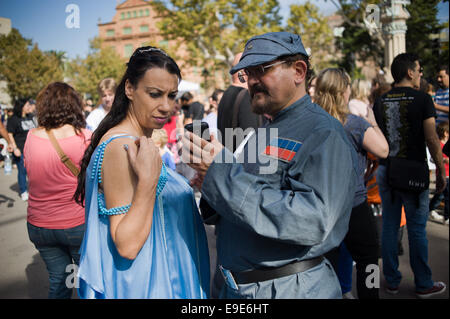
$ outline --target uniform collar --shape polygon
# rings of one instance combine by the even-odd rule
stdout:
[[[271,122],[275,121],[279,119],[285,115],[298,108],[304,107],[308,105],[312,104],[312,101],[309,95],[310,94],[305,94],[305,96],[304,96],[286,108],[282,110],[275,115],[271,121]]]

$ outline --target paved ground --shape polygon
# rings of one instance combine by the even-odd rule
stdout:
[[[13,175],[5,176],[2,169],[0,175],[0,299],[7,298],[47,298],[48,280],[46,267],[32,243],[29,241],[26,226],[26,203],[21,200],[18,194],[18,186],[16,176],[17,171],[13,170]],[[429,243],[429,260],[433,273],[433,279],[445,282],[448,286],[449,282],[449,227],[429,221],[427,228]],[[381,298],[398,299],[415,299],[414,291],[413,276],[409,266],[407,236],[406,231],[403,240],[405,254],[400,257],[400,268],[404,278],[401,284],[399,294],[395,297],[388,295],[381,289]],[[449,298],[448,289],[445,293],[434,298]],[[381,288],[384,288],[384,282],[381,278]],[[211,238],[212,231],[209,227],[208,232]],[[215,247],[214,243],[209,247]]]

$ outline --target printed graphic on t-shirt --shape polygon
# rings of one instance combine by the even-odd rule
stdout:
[[[21,121],[21,126],[24,131],[27,131],[36,127],[34,121],[30,119],[31,120],[25,120]]]
[[[407,146],[406,144],[409,127],[407,119],[407,109],[414,101],[414,97],[408,96],[404,93],[397,93],[395,94],[388,94],[384,100],[384,104],[386,117],[386,126],[387,134],[386,139],[388,140],[390,147],[389,156],[406,156]]]

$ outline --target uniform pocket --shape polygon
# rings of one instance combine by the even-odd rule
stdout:
[[[221,298],[230,299],[253,299],[255,298],[257,285],[256,283],[250,283],[252,284],[247,284],[239,285],[239,289],[234,289],[227,284],[226,283],[222,289],[221,295]]]
[[[342,298],[340,284],[336,275],[331,265],[328,260],[324,260],[323,262],[316,266],[306,271],[299,273],[300,281],[302,286],[305,293],[306,298],[311,299],[338,299]]]

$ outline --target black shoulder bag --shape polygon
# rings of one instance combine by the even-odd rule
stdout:
[[[415,193],[419,193],[429,188],[429,170],[427,162],[425,162],[403,158],[395,157],[389,157],[387,160],[387,179],[389,186],[397,190]]]

